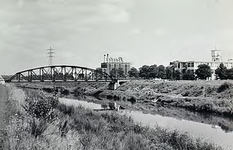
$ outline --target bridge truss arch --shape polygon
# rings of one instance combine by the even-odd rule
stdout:
[[[34,68],[25,70],[18,72],[5,81],[8,82],[42,82],[49,81],[53,82],[60,81],[64,82],[69,81],[113,81],[112,77],[110,77],[107,73],[95,70],[95,69],[88,68],[79,66],[61,65],[55,65],[51,66],[47,66]]]

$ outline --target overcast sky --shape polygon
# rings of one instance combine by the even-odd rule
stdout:
[[[179,60],[200,60],[207,61],[211,60],[210,55],[210,50],[216,48],[221,50],[223,61],[233,57],[233,0],[0,0],[0,74],[12,74],[18,71],[40,66],[48,65],[47,50],[50,46],[55,49],[55,57],[52,64],[67,64],[97,68],[103,60],[103,55],[108,54],[112,57],[123,57],[124,61],[129,61],[136,68],[146,65],[158,64],[168,65],[170,61]]]

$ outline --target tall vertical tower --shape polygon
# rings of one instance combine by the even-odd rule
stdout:
[[[49,59],[49,66],[52,66],[53,63],[52,58],[54,57],[53,53],[54,55],[54,48],[53,50],[50,46],[50,48],[46,50],[48,50],[48,54],[47,52]]]
[[[218,50],[214,49],[216,50],[211,50],[211,53],[212,61],[215,61],[220,62],[221,60],[221,50]]]

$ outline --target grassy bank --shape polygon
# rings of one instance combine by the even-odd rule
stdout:
[[[145,81],[146,80],[141,81],[137,80],[138,81],[130,81],[117,88],[118,89],[114,91],[104,90],[98,95],[103,98],[111,99],[117,101],[127,101],[131,102],[137,101],[137,103],[148,105],[152,105],[167,107],[171,107],[169,106],[183,108],[197,112],[212,113],[224,116],[233,117],[233,81],[165,81],[167,82],[161,81],[155,81],[151,80]]]
[[[22,91],[21,89],[17,89],[13,87],[8,87],[11,92],[8,105],[11,108],[9,112],[10,120],[8,127],[8,134],[10,149],[83,149],[87,150],[92,149],[98,150],[99,149],[140,150],[146,149],[171,150],[176,149],[189,150],[200,150],[204,149],[207,150],[222,149],[212,144],[204,142],[199,139],[192,139],[188,134],[182,134],[177,131],[171,131],[157,127],[153,129],[141,126],[142,125],[136,123],[129,117],[119,115],[113,112],[111,113],[104,113],[96,112],[80,107],[67,106],[59,103],[54,99],[45,95],[41,92],[29,89]]]

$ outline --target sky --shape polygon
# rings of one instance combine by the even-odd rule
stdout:
[[[114,58],[123,57],[124,62],[131,62],[132,66],[138,68],[144,65],[151,65],[155,64],[168,66],[170,62],[175,60],[188,61],[211,61],[211,49],[221,49],[222,59],[226,61],[233,57],[233,0],[0,0],[0,74],[13,74],[19,71],[31,68],[48,65],[48,50],[51,46],[54,50],[53,65],[62,64],[82,66],[92,68],[100,67],[100,63],[104,61],[104,54],[108,54]]]

